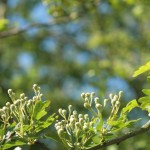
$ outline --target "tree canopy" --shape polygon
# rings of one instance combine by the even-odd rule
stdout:
[[[138,1],[132,0],[76,0],[72,1],[68,0],[17,0],[1,0],[0,3],[0,92],[1,98],[0,105],[3,106],[6,102],[10,100],[7,94],[7,90],[11,88],[18,91],[18,95],[23,91],[31,97],[33,96],[31,90],[32,85],[36,83],[40,86],[45,99],[51,99],[51,111],[56,112],[61,107],[66,108],[68,104],[74,104],[78,111],[82,113],[82,102],[80,97],[80,93],[85,92],[95,92],[102,98],[108,97],[108,94],[112,92],[118,93],[121,89],[124,92],[122,104],[135,98],[138,98],[143,95],[140,89],[149,85],[144,82],[146,77],[140,76],[134,80],[132,76],[135,70],[142,64],[148,61],[150,57],[150,32],[149,28],[150,24],[150,17],[149,0]],[[150,147],[148,133],[128,140],[117,146],[113,146],[106,148],[108,150],[112,148],[117,149],[143,149],[148,150]],[[135,109],[129,118],[138,115],[142,117],[145,115],[140,110]],[[51,141],[52,149],[60,149],[63,145]],[[48,145],[49,140],[45,139],[44,143]],[[50,129],[50,133],[53,132],[54,129]],[[141,121],[139,125],[144,124]],[[107,115],[107,111],[104,113]]]

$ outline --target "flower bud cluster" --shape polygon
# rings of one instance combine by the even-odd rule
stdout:
[[[69,105],[68,108],[69,112],[66,111],[68,110],[62,109],[60,108],[58,111],[60,115],[63,119],[61,121],[57,121],[55,125],[55,127],[59,136],[66,145],[71,148],[78,149],[85,149],[85,143],[90,140],[86,138],[88,137],[93,138],[91,137],[97,136],[99,137],[99,141],[100,143],[103,139],[103,135],[105,135],[109,132],[110,132],[111,125],[111,121],[113,121],[117,114],[120,106],[120,99],[122,94],[121,90],[118,95],[116,95],[110,94],[110,99],[104,99],[103,106],[100,102],[99,98],[95,97],[95,93],[94,92],[90,93],[82,93],[81,96],[84,101],[84,107],[89,110],[90,113],[91,111],[91,117],[87,114],[78,114],[76,110],[72,111],[72,105]],[[108,101],[110,101],[112,106],[110,115],[106,121],[104,121],[102,114],[102,112],[103,108],[107,105]]]
[[[121,90],[118,94],[119,95],[115,95],[111,94],[109,96],[111,102],[112,108],[109,118],[108,117],[107,123],[108,125],[111,124],[111,123],[116,117],[120,107],[120,103],[121,97],[123,93]]]
[[[82,115],[84,114],[77,114],[79,113],[75,110],[72,110],[72,105],[70,105],[69,104],[68,109],[69,112],[67,114],[67,110],[59,108],[61,109],[58,110],[59,114],[64,118],[60,121],[57,121],[55,125],[55,127],[60,138],[64,140],[67,145],[71,147],[82,148],[86,142],[87,138],[85,137],[93,135],[94,129],[94,124],[90,119],[89,115],[88,114]],[[75,139],[75,141],[73,144],[72,139]],[[66,134],[67,136],[69,138],[66,138]]]
[[[102,104],[99,102],[99,98],[98,97],[94,97],[95,95],[95,93],[93,92],[91,93],[82,93],[81,96],[84,101],[84,107],[92,112],[93,116],[95,113],[96,116],[101,114],[101,112],[103,108]],[[94,106],[92,106],[93,104],[94,101],[94,105],[97,111],[97,113],[94,111],[92,107]]]
[[[92,106],[92,102],[95,95],[95,93],[93,92],[91,93],[82,93],[81,96],[84,101],[84,107],[88,109],[90,109]]]
[[[4,129],[7,125],[11,124],[12,121],[16,123],[17,126],[19,124],[18,128],[23,128],[23,125],[26,124],[32,125],[33,121],[34,122],[32,117],[33,115],[35,104],[36,106],[37,99],[40,100],[41,98],[40,88],[36,85],[33,85],[33,90],[34,88],[35,95],[32,99],[28,99],[24,93],[21,93],[19,98],[17,99],[15,95],[16,95],[11,88],[10,90],[9,88],[8,93],[12,101],[12,104],[9,102],[8,101],[4,107],[0,109],[0,116],[2,123],[3,121],[4,127]],[[20,135],[25,133],[19,133]],[[22,131],[21,129],[20,132]]]
[[[33,87],[34,93],[35,91],[35,96],[32,98],[37,101],[40,100],[41,100],[41,98],[43,94],[41,94],[40,89],[40,87],[36,84],[34,84]]]
[[[9,121],[10,117],[10,111],[8,106],[5,106],[1,109],[0,110],[1,121],[4,123],[5,126]],[[8,103],[6,104],[8,105]]]
[[[118,95],[109,94],[111,95],[109,95],[111,102],[112,107],[114,110],[114,112],[115,110],[117,114],[118,111],[120,106],[120,102],[121,98],[123,92],[121,90]]]

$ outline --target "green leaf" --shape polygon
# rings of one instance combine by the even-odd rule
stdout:
[[[50,101],[48,100],[43,102],[39,100],[36,104],[34,109],[33,118],[37,120],[41,119],[41,118],[47,114],[46,108],[50,105]]]
[[[150,89],[143,89],[142,92],[147,95],[150,95]]]
[[[24,141],[19,139],[20,140],[9,141],[8,143],[4,144],[3,149],[7,149],[12,147],[17,146],[25,145],[27,143],[25,142]]]
[[[103,127],[103,120],[102,119],[98,119],[98,124],[97,122],[96,129],[97,131],[101,131]]]
[[[38,121],[35,129],[36,132],[40,132],[42,130],[46,129],[48,127],[54,122],[55,118],[54,116],[55,114],[52,115],[47,117],[47,119],[43,121]]]
[[[123,129],[123,128],[127,128],[130,127],[131,128],[134,124],[136,122],[140,120],[142,118],[140,118],[136,120],[129,120],[131,121],[124,120],[126,121],[119,119],[118,121],[114,121],[110,124],[114,125],[112,127],[111,133],[112,131],[112,133],[117,132]]]
[[[139,68],[139,69],[134,72],[133,77],[137,77],[137,76],[150,70],[150,61],[148,62],[144,65]]]
[[[8,20],[6,19],[1,19],[0,22],[0,30],[3,30],[8,23]]]
[[[95,144],[97,144],[101,143],[102,139],[102,137],[100,137],[96,135],[96,136],[93,137],[92,140]]]
[[[2,128],[0,128],[0,140],[1,140],[4,134],[4,129]]]
[[[123,108],[121,114],[129,113],[133,108],[138,107],[139,107],[139,106],[136,100],[135,99],[131,101],[126,105],[127,106]]]
[[[144,110],[148,110],[150,106],[150,96],[146,96],[144,97],[143,97],[138,100],[141,104],[140,107]]]

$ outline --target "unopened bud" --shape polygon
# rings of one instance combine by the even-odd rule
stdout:
[[[90,97],[90,93],[87,93],[86,92],[85,97],[89,98]]]
[[[12,89],[8,89],[8,93],[10,96],[13,92]]]
[[[85,96],[85,93],[81,93],[81,96],[84,100]]]
[[[79,118],[79,123],[82,123],[83,122],[83,118]]]
[[[92,92],[91,95],[93,98],[95,96],[95,92]]]
[[[84,107],[88,109],[90,108],[90,107],[89,103],[84,103]]]
[[[98,109],[101,109],[102,107],[102,105],[98,103],[97,103],[95,107]]]
[[[97,96],[94,100],[96,105],[98,103],[99,99]]]
[[[67,112],[64,108],[62,111],[62,113],[65,117],[67,113]]]
[[[36,91],[38,91],[38,85],[36,84],[33,85],[33,90]]]
[[[72,110],[72,105],[69,105],[68,108],[69,112],[73,111]]]
[[[78,122],[75,123],[76,128],[79,128],[80,127],[80,123]]]
[[[21,95],[20,93],[20,98],[23,99],[25,98],[25,94],[23,92]]]
[[[83,114],[79,114],[78,117],[79,118],[83,118]]]
[[[89,117],[88,114],[85,114],[84,117],[86,119],[90,118]]]
[[[119,91],[119,97],[121,97],[123,93],[123,91]]]
[[[88,126],[85,126],[84,124],[83,129],[85,131],[87,131],[88,130]]]
[[[109,100],[108,99],[104,99],[104,108]]]
[[[62,110],[61,107],[58,111],[61,116],[62,114]]]
[[[61,137],[62,136],[64,131],[63,130],[61,127],[58,131],[58,135]]]
[[[110,99],[113,99],[113,94],[111,92],[109,95]]]
[[[9,107],[10,106],[10,102],[7,102],[6,105],[7,106]]]

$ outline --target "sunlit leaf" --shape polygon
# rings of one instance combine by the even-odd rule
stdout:
[[[147,95],[150,95],[150,89],[143,89],[142,92]]]
[[[33,118],[36,118],[34,119],[38,120],[47,114],[46,108],[50,105],[50,101],[49,100],[42,102],[43,101],[38,101],[34,109]]]
[[[55,119],[54,116],[56,114],[52,114],[54,115],[49,116],[43,121],[41,121],[37,122],[36,128],[35,131],[38,132],[42,130],[47,128],[48,127],[53,123]]]
[[[12,141],[7,142],[9,143],[4,144],[3,149],[7,149],[12,147],[17,146],[25,145],[27,143],[25,141],[21,140],[16,140]]]
[[[133,108],[138,107],[139,107],[139,106],[136,100],[135,99],[131,101],[126,105],[127,106],[123,108],[121,114],[124,114],[131,111]]]
[[[6,19],[0,19],[0,30],[3,30],[8,23],[8,20]]]
[[[137,76],[150,70],[150,61],[148,62],[144,65],[140,67],[137,71],[134,72],[133,77],[137,77]]]

